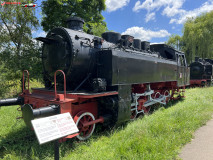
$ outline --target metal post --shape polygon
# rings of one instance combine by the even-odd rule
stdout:
[[[59,141],[57,140],[55,140],[54,151],[54,158],[55,160],[59,160]]]

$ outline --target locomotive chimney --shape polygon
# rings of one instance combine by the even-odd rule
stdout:
[[[106,32],[102,34],[102,38],[106,40],[107,42],[114,43],[114,44],[118,43],[121,38],[121,34],[116,32]]]
[[[79,17],[75,17],[71,16],[71,17],[67,19],[67,27],[70,29],[74,30],[78,30],[83,31],[83,27],[84,21],[83,19]]]
[[[200,57],[195,57],[195,62],[198,62],[199,58]]]

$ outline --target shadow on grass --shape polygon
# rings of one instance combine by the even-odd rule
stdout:
[[[12,132],[7,135],[3,138],[1,139],[0,144],[0,158],[7,158],[4,156],[12,155],[12,158],[14,155],[17,159],[18,156],[20,159],[45,159],[45,157],[54,155],[54,143],[51,142],[40,146],[35,135],[33,131],[26,127],[24,127]]]
[[[35,135],[34,131],[33,131],[26,127],[23,127],[18,130],[16,130],[8,134],[0,140],[0,159],[3,158],[7,158],[15,156],[16,158],[29,160],[30,159],[53,159],[54,155],[54,142],[51,142],[41,145],[40,146]],[[74,139],[68,139],[67,141],[60,144],[60,157],[64,157],[68,152],[72,152],[77,146],[85,144],[90,144],[90,140],[83,142],[78,141],[76,138],[72,138]],[[93,140],[99,139],[98,138],[103,135],[106,136],[110,136],[110,132],[111,130],[106,131],[106,129],[100,132],[96,132],[93,137]],[[98,125],[97,127],[98,131],[100,131],[102,126]],[[13,156],[8,156],[11,155]]]

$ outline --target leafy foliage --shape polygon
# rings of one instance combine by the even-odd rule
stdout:
[[[186,53],[186,57],[188,62],[192,62],[193,61],[195,56],[197,56],[203,58],[209,58],[213,59],[213,20],[212,22],[213,16],[213,11],[208,13],[207,13],[195,18],[188,19],[186,23],[184,25],[183,32],[183,36],[181,37],[177,35],[172,35],[169,39],[167,43],[168,44],[181,50],[185,52]]]
[[[168,41],[167,44],[178,50],[182,50],[183,44],[182,37],[178,35],[173,34],[173,35],[170,36]]]
[[[44,30],[48,31],[55,27],[60,26],[66,27],[66,20],[71,16],[77,16],[82,18],[85,20],[84,29],[85,32],[99,36],[104,32],[107,30],[106,23],[102,20],[104,20],[104,18],[101,14],[102,11],[106,8],[105,4],[105,0],[54,0],[48,0],[42,2],[42,8],[43,18],[41,24],[42,25]]]
[[[184,49],[188,55],[188,59],[191,61],[193,60],[195,56],[198,56],[204,58],[213,58],[213,20],[212,22],[213,16],[213,11],[208,13],[207,13],[200,16],[195,19],[190,19],[185,23],[183,33],[184,33],[183,38],[184,45]]]
[[[0,68],[1,72],[0,79],[4,85],[0,87],[2,91],[9,87],[17,84],[16,82],[21,79],[21,72],[26,69],[30,71],[31,75],[31,78],[39,78],[38,76],[40,72],[41,68],[40,52],[40,48],[39,43],[32,39],[32,31],[34,31],[38,28],[39,24],[38,20],[35,15],[35,10],[31,8],[26,8],[19,5],[5,5],[0,8],[0,58],[1,64]],[[7,84],[9,80],[11,83],[11,79],[14,83]],[[23,0],[19,1],[22,2],[26,2]]]

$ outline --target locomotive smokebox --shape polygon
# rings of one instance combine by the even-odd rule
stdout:
[[[67,86],[70,90],[73,90],[83,82],[85,82],[84,85],[90,81],[85,81],[89,78],[88,75],[92,77],[93,69],[95,62],[95,52],[99,49],[96,44],[93,44],[98,40],[95,36],[87,34],[83,32],[83,25],[84,21],[80,18],[76,17],[70,17],[67,22],[69,28],[58,27],[53,29],[49,31],[46,37],[40,37],[36,39],[43,42],[42,55],[42,59],[44,74],[45,88],[51,89],[52,86],[51,83],[54,82],[54,75],[55,71],[59,70],[63,70],[66,76],[66,80]],[[56,77],[58,85],[63,84],[64,78],[59,72]],[[60,90],[64,89],[59,87]]]
[[[84,20],[79,17],[71,17],[67,19],[67,27],[70,29],[74,30],[78,30],[83,31],[83,28]]]
[[[116,44],[117,42],[118,44],[118,42],[121,38],[121,34],[116,32],[106,32],[102,34],[102,38],[108,42]]]

